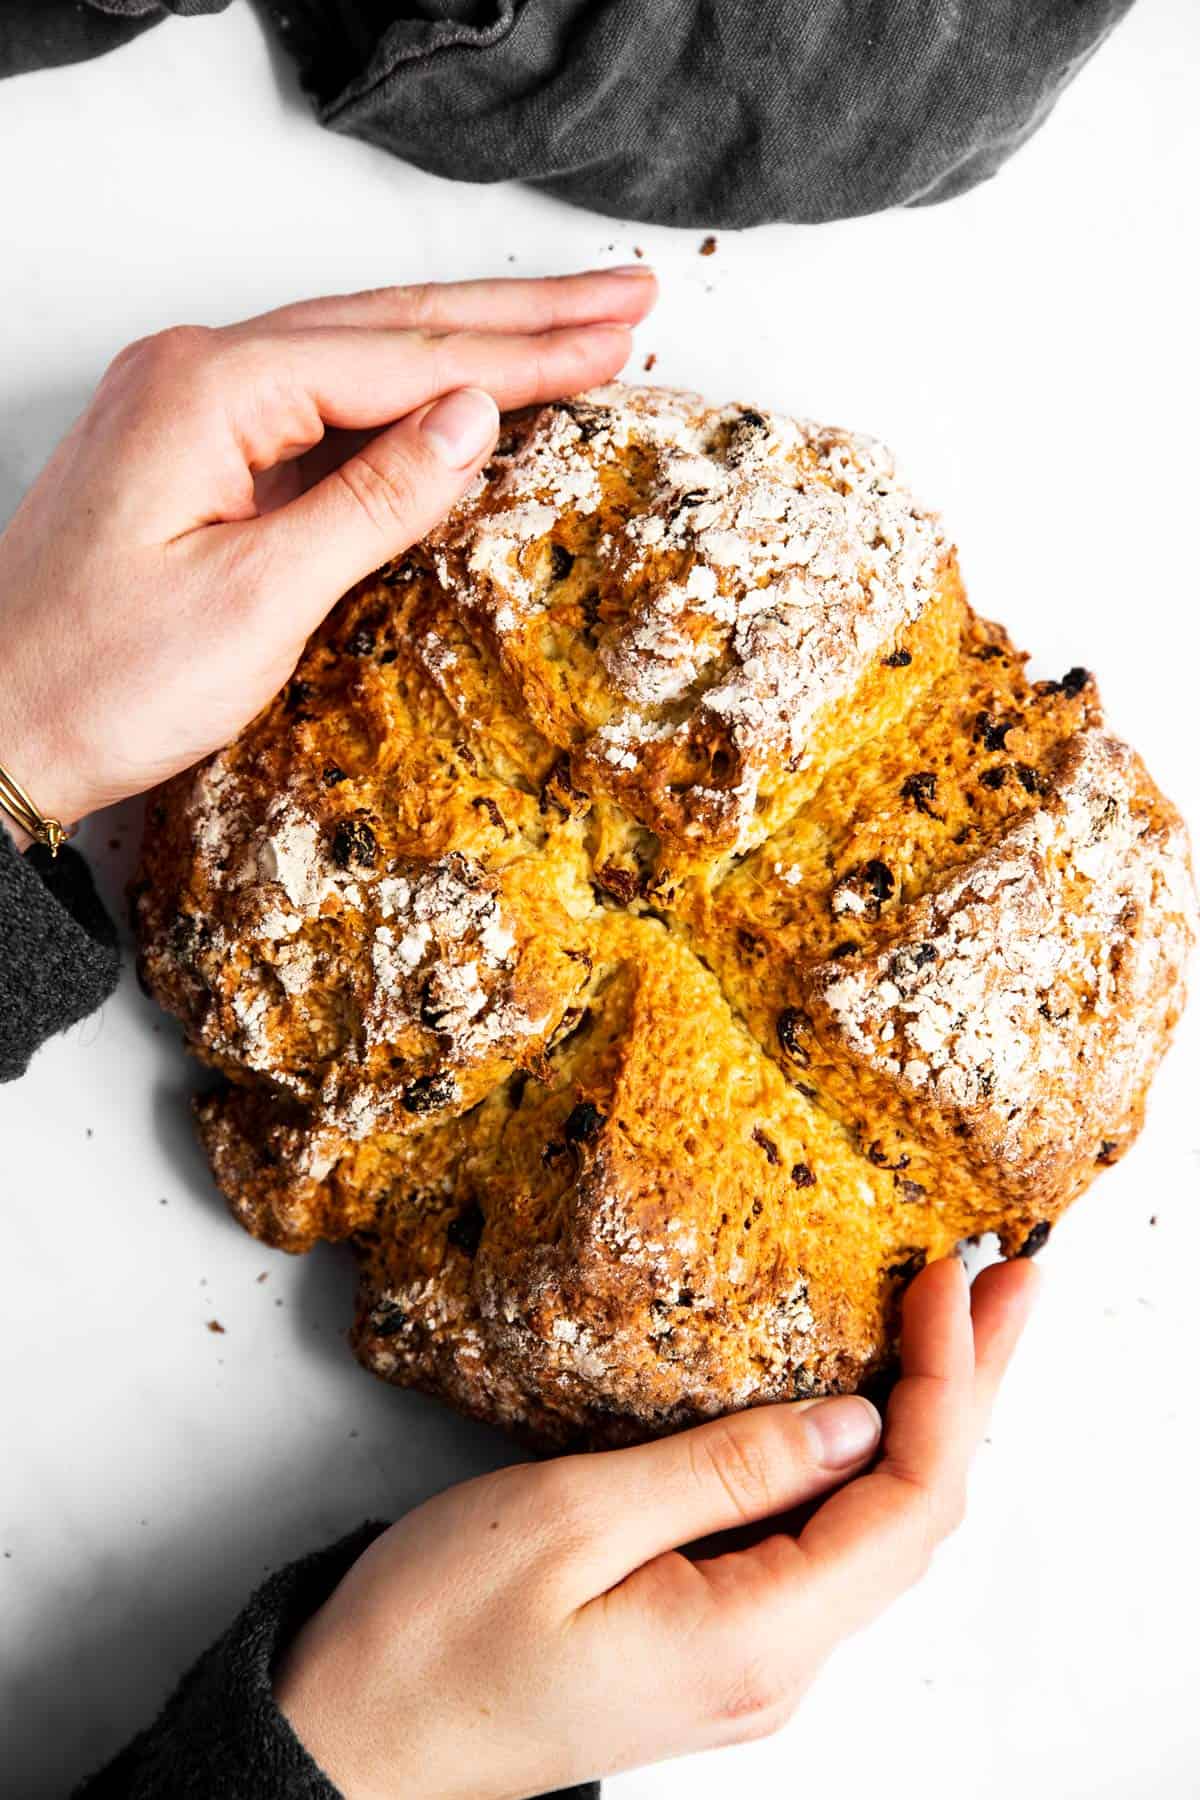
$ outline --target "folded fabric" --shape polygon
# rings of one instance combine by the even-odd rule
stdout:
[[[517,178],[604,213],[653,223],[736,227],[771,221],[821,222],[952,197],[989,176],[1044,120],[1062,90],[1133,0],[728,0],[271,0],[260,8],[294,58],[321,123],[371,142],[439,175],[475,182]],[[168,13],[182,16],[223,10],[221,0],[0,0],[0,74],[74,60],[116,46]]]
[[[0,78],[83,61],[118,48],[167,16],[168,11],[182,15],[201,11],[216,12],[225,10],[229,0],[174,0],[168,5],[156,0],[65,0],[0,0]]]

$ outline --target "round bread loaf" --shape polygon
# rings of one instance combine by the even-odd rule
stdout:
[[[225,1080],[196,1110],[216,1180],[250,1232],[287,1250],[352,1236],[363,1268],[354,1346],[366,1365],[543,1444],[619,1442],[760,1401],[855,1387],[890,1356],[898,1292],[914,1271],[970,1235],[996,1231],[1006,1255],[1035,1251],[1063,1209],[1137,1134],[1148,1084],[1180,1009],[1195,910],[1184,829],[1134,754],[1106,731],[1090,675],[1031,682],[1003,630],[972,615],[939,520],[915,503],[880,446],[859,436],[665,390],[614,387],[514,416],[477,487],[429,540],[345,597],[309,645],[291,683],[230,748],[166,786],[151,804],[136,906],[144,980]]]

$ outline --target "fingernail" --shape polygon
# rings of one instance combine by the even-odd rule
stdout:
[[[438,459],[451,470],[469,466],[489,449],[498,431],[499,413],[494,399],[485,391],[465,387],[442,398],[423,417],[420,428]]]
[[[881,1435],[881,1422],[878,1412],[870,1402],[857,1394],[796,1403],[797,1409],[805,1411],[807,1427],[815,1436],[820,1464],[829,1469],[846,1468],[872,1452]]]
[[[608,266],[599,269],[593,272],[605,275],[632,276],[645,277],[654,275],[654,269],[649,265],[643,262],[626,265]]]

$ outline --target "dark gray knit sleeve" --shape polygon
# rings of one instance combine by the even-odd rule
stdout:
[[[105,1768],[76,1790],[75,1800],[308,1800],[339,1800],[339,1791],[314,1763],[274,1703],[271,1680],[275,1659],[304,1621],[320,1607],[353,1563],[386,1527],[372,1520],[328,1549],[309,1556],[275,1573],[256,1593],[233,1624],[184,1677],[154,1724],[137,1737]],[[547,1796],[545,1800],[598,1800],[599,1785],[592,1783]]]
[[[335,1545],[278,1570],[254,1594],[237,1619],[184,1676],[156,1720],[103,1769],[77,1789],[77,1800],[217,1800],[338,1800],[338,1792],[307,1753],[274,1703],[271,1681],[273,1662],[287,1641],[324,1602],[345,1573],[385,1526],[371,1521]]]
[[[31,1056],[44,1041],[94,1011],[113,992],[120,966],[116,931],[97,894],[87,864],[72,850],[64,848],[56,859],[36,845],[23,855],[0,825],[0,1082],[21,1076]]]

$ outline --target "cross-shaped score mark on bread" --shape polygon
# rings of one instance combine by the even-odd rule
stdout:
[[[139,906],[145,975],[230,1084],[199,1106],[201,1130],[218,1182],[249,1229],[289,1248],[350,1234],[364,1258],[355,1346],[368,1365],[544,1443],[621,1441],[757,1400],[856,1386],[887,1355],[901,1283],[964,1236],[996,1229],[1008,1254],[1038,1246],[1063,1208],[1136,1134],[1149,1081],[1177,1012],[1192,909],[1183,829],[1132,753],[1106,734],[1090,677],[1031,683],[1004,633],[971,614],[938,520],[917,506],[871,440],[662,390],[613,388],[510,420],[484,484],[429,540],[347,598],[313,639],[289,688],[226,753],[167,788],[151,812]]]

